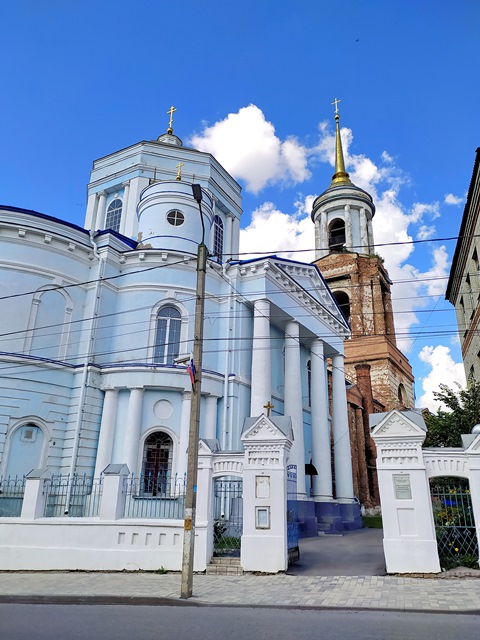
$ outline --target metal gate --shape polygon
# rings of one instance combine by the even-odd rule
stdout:
[[[461,565],[478,567],[479,550],[468,480],[455,477],[433,478],[430,483],[433,511],[439,557],[441,566],[446,569]]]
[[[300,556],[299,548],[298,517],[297,482],[297,469],[296,465],[287,465],[287,538],[288,560],[289,564],[296,562]]]
[[[214,479],[214,556],[227,556],[240,557],[241,538],[243,530],[243,500],[242,493],[243,483],[242,479],[231,477],[222,477]]]

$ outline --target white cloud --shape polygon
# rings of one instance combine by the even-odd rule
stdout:
[[[296,184],[305,181],[311,174],[307,167],[307,150],[293,135],[282,142],[276,135],[273,124],[267,121],[262,111],[256,106],[252,104],[247,107],[242,108],[236,113],[230,113],[225,119],[205,127],[202,133],[192,137],[190,143],[197,149],[213,154],[217,159],[234,178],[246,181],[246,189],[256,194],[267,185],[284,182]]]
[[[314,261],[314,228],[309,216],[305,216],[305,202],[296,202],[297,213],[290,215],[279,210],[270,202],[265,202],[252,213],[251,222],[248,227],[240,231],[240,249],[241,253],[247,252],[252,255],[258,252],[263,252],[275,253],[280,248],[282,257],[288,258],[304,262]],[[306,200],[313,199],[313,196],[309,196]],[[306,250],[300,254],[298,250]]]
[[[444,203],[448,205],[459,205],[463,202],[463,198],[461,197],[455,196],[454,194],[450,193],[446,194],[444,199]]]
[[[434,236],[436,230],[435,226],[431,225],[422,225],[417,233],[417,239],[420,240],[426,240]]]
[[[442,345],[435,346],[424,346],[419,355],[419,359],[431,367],[429,374],[422,380],[422,388],[424,393],[417,401],[417,406],[423,408],[429,408],[433,413],[442,408],[445,409],[434,397],[434,392],[439,390],[440,384],[445,384],[450,387],[455,388],[457,383],[464,388],[466,384],[465,377],[464,368],[462,363],[455,363],[450,354],[450,348]]]

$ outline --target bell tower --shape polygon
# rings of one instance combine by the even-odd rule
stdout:
[[[330,186],[314,200],[311,217],[315,227],[315,239],[316,265],[320,270],[351,327],[351,338],[345,342],[345,374],[352,382],[356,382],[355,366],[362,364],[370,365],[373,396],[387,411],[393,408],[414,408],[413,374],[407,357],[397,348],[391,296],[391,281],[382,259],[375,251],[372,224],[376,209],[371,195],[352,183],[345,167],[339,123],[338,100],[335,100],[335,171]]]

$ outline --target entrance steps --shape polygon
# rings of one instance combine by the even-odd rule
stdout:
[[[243,575],[244,571],[240,564],[240,559],[233,557],[213,557],[210,564],[206,568],[206,575]]]

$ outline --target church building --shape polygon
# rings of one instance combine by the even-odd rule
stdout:
[[[63,477],[69,488],[41,513],[34,509],[39,526],[54,513],[59,527],[70,515],[85,516],[71,489],[72,478],[101,478],[105,469],[128,469],[137,509],[148,499],[148,509],[140,517],[159,517],[153,505],[185,479],[192,386],[188,362],[193,348],[197,255],[203,227],[209,253],[205,300],[200,436],[211,452],[241,452],[244,427],[264,412],[290,420],[293,436],[287,465],[296,475],[296,498],[301,536],[316,534],[318,521],[327,529],[353,528],[359,525],[359,507],[353,485],[344,364],[344,344],[350,335],[348,319],[360,311],[358,306],[349,314],[340,292],[352,296],[346,284],[351,277],[349,260],[375,260],[378,284],[387,275],[379,261],[360,254],[333,252],[313,265],[270,256],[241,261],[238,256],[241,209],[240,186],[210,154],[187,148],[173,132],[171,119],[167,132],[155,140],[139,142],[95,161],[89,181],[85,228],[46,214],[10,206],[0,206],[1,284],[3,311],[0,317],[0,482],[22,478],[34,469],[39,478]],[[349,247],[360,243],[360,227],[353,224],[359,204],[365,221],[374,213],[367,194],[347,183],[332,186],[316,200],[313,216],[317,230],[337,238],[342,220]],[[324,272],[336,289],[333,296],[320,271],[329,258],[346,258],[341,280],[332,279],[331,269]],[[0,519],[21,524],[20,512],[11,511],[4,492],[0,497]],[[385,320],[383,326],[385,363],[398,354]],[[199,184],[202,191],[202,216],[191,185]],[[231,476],[227,462],[213,470],[219,476]],[[371,232],[362,228],[367,243],[373,244]],[[305,476],[311,462],[317,475]],[[332,195],[346,189],[340,201]],[[344,217],[348,206],[352,207],[349,221]],[[321,234],[320,247],[329,244]],[[389,292],[385,293],[385,319]],[[391,375],[403,370],[400,363]]]

